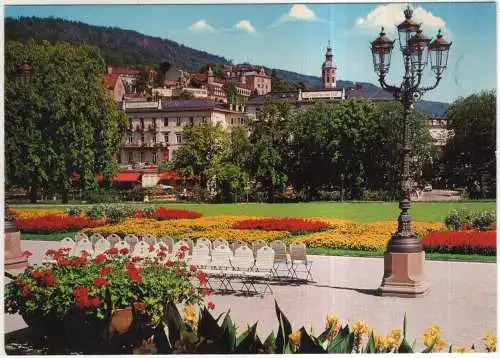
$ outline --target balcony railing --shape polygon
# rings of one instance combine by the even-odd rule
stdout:
[[[139,125],[137,125],[136,128],[136,132],[142,132],[144,131],[144,127]]]
[[[155,126],[149,125],[148,127],[148,131],[152,132],[156,132],[157,131],[157,127]]]
[[[124,145],[124,147],[140,147],[141,145],[141,143],[135,142],[126,142]]]

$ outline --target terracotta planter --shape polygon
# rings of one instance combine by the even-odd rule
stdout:
[[[127,308],[123,309],[118,309],[113,315],[110,324],[109,331],[111,335],[116,334],[122,334],[128,331],[133,321],[133,317],[132,308]]]

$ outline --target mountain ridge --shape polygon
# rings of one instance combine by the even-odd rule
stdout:
[[[145,35],[134,30],[122,29],[117,27],[89,25],[83,22],[51,17],[47,18],[33,17],[21,17],[17,18],[5,17],[5,41],[12,40],[25,42],[31,38],[35,40],[62,41],[78,44],[88,43],[98,47],[107,64],[119,67],[137,67],[147,65],[156,65],[165,61],[189,71],[196,71],[205,63],[232,64],[232,61],[222,56],[216,55],[189,47],[169,39]],[[287,70],[272,68],[262,65],[269,73],[274,70],[278,77],[291,83],[303,83],[315,88],[321,88],[321,78],[317,76],[307,75]],[[417,107],[430,115],[443,116],[449,104],[443,102],[429,101],[420,101]],[[356,82],[345,80],[338,80],[337,83],[339,88],[347,88],[360,85],[368,89],[380,88],[372,83],[364,82]]]

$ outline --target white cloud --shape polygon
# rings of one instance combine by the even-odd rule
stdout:
[[[237,31],[238,30],[244,31],[250,33],[255,33],[255,29],[251,23],[247,20],[242,20],[235,24],[234,27]]]
[[[197,21],[188,28],[192,31],[205,32],[215,32],[216,30],[211,26],[207,24],[205,20],[199,20]]]
[[[274,27],[279,25],[285,22],[296,22],[300,21],[311,22],[315,21],[326,22],[326,21],[318,17],[312,9],[303,4],[294,4],[287,13],[283,15],[274,23],[269,27]]]
[[[403,3],[392,3],[394,4],[380,5],[373,10],[365,17],[358,18],[352,32],[357,32],[374,34],[376,32],[382,27],[384,27],[386,32],[394,35],[397,32],[395,26],[401,23],[404,19],[403,10],[408,6]],[[440,17],[436,16],[419,5],[418,7],[414,8],[413,17],[417,23],[422,23],[422,31],[430,38],[435,36],[438,29],[442,29],[446,37],[450,38],[450,31],[446,27],[445,21]]]

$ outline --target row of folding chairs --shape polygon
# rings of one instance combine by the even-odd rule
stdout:
[[[123,239],[114,233],[105,238],[96,232],[89,237],[83,233],[76,233],[74,241],[69,238],[66,238],[60,243],[71,250],[69,251],[78,257],[83,249],[93,256],[102,253],[111,247],[116,247],[120,249],[127,248],[132,256],[145,257],[155,257],[161,245],[166,247],[167,259],[171,259],[183,245],[187,247],[186,258],[194,254],[194,246],[202,244],[208,249],[208,256],[219,246],[230,247],[230,258],[234,257],[237,249],[240,247],[248,247],[246,243],[240,240],[233,241],[230,246],[228,241],[219,239],[213,240],[206,238],[198,238],[195,245],[192,239],[187,238],[176,241],[171,237],[165,236],[158,239],[152,235],[146,235],[140,238],[134,235],[126,235]],[[288,249],[283,241],[279,240],[272,241],[269,245],[263,240],[252,241],[251,250],[254,260],[257,258],[257,253],[260,248],[269,246],[274,252],[273,278],[282,278],[299,279],[299,273],[303,273],[306,275],[305,280],[313,279],[311,271],[313,262],[307,257],[305,244],[296,242],[290,244]],[[303,270],[299,269],[304,266]]]

